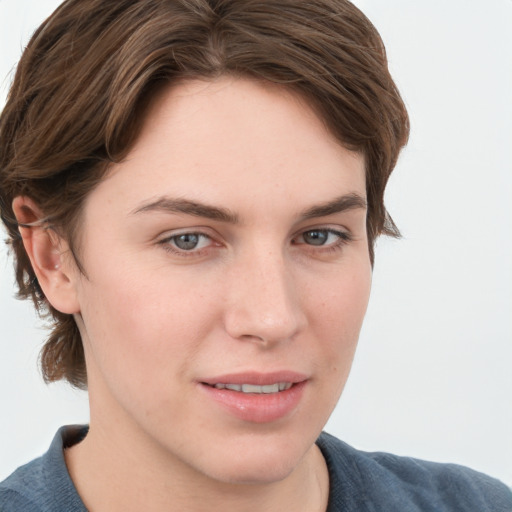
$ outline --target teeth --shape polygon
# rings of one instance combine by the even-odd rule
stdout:
[[[217,389],[226,389],[234,391],[246,393],[265,394],[269,394],[287,390],[292,387],[292,383],[286,382],[275,383],[275,384],[259,386],[260,385],[246,384],[228,384],[218,383],[213,386]]]
[[[242,387],[242,392],[247,393],[275,393],[279,392],[279,384],[277,383],[272,385],[257,386],[259,385],[243,384]]]

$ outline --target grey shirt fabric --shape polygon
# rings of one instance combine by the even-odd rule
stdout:
[[[328,512],[395,512],[399,511],[414,512],[512,512],[512,491],[499,481],[483,474],[455,464],[441,464],[379,452],[371,453],[359,451],[324,432],[317,441],[329,468],[330,484],[330,491]]]
[[[81,441],[88,432],[88,426],[71,426],[61,428],[55,436],[48,451],[44,455],[21,467],[0,484],[0,512],[88,512],[76,490],[66,467],[64,456],[64,449]]]
[[[485,475],[457,465],[433,463],[384,453],[368,453],[357,450],[323,432],[317,441],[327,463],[330,479],[329,512],[512,512],[512,492],[502,483]],[[87,426],[70,426],[61,428],[57,433],[47,453],[41,457],[20,468],[0,484],[0,512],[87,512],[72,482],[66,467],[63,449],[81,441],[87,434]]]

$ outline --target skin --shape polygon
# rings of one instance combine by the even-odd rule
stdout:
[[[91,413],[89,434],[83,442],[66,451],[66,462],[78,490],[89,510],[224,510],[326,510],[329,480],[324,460],[314,443],[336,404],[347,380],[372,283],[363,203],[338,212],[310,212],[343,196],[365,198],[364,158],[340,145],[304,101],[280,87],[240,79],[222,78],[213,82],[189,81],[161,91],[150,106],[137,141],[124,162],[112,166],[107,176],[87,198],[84,210],[79,255],[86,274],[82,275],[69,255],[65,241],[40,229],[22,229],[24,242],[47,298],[59,310],[75,315],[83,340],[87,365]],[[298,405],[276,421],[258,422],[242,420],[211,399],[200,384],[209,377],[248,371],[262,373],[285,370],[299,372],[306,380]],[[178,212],[166,209],[170,200],[180,199],[224,209],[235,219],[213,218],[198,211]],[[13,204],[20,221],[32,221],[42,216],[30,198],[18,197]],[[186,233],[199,235],[194,249],[194,238],[176,238]]]

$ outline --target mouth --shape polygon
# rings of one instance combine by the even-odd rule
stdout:
[[[277,383],[265,385],[260,385],[245,383],[241,384],[227,383],[217,383],[213,384],[203,383],[209,386],[221,390],[226,389],[232,391],[250,394],[273,394],[289,390],[293,386],[293,382],[277,382]]]
[[[200,387],[211,402],[219,406],[230,415],[246,422],[259,423],[269,423],[289,417],[298,407],[304,394],[304,390],[310,380],[304,375],[293,372],[278,372],[272,374],[250,373],[226,375],[199,382]]]

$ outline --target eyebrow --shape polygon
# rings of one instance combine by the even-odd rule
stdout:
[[[191,200],[180,198],[172,198],[165,196],[136,208],[136,209],[130,213],[135,214],[157,211],[171,213],[179,213],[201,217],[232,224],[239,224],[239,216],[227,208],[210,205]],[[367,202],[362,196],[356,193],[349,193],[322,204],[313,206],[302,211],[300,215],[301,220],[306,220],[314,218],[327,216],[350,210],[367,208]]]
[[[181,213],[194,216],[207,218],[218,221],[234,224],[239,222],[238,215],[225,208],[221,207],[213,206],[186,199],[165,197],[162,197],[157,200],[141,206],[131,213],[135,214],[153,211],[158,211],[172,213]]]
[[[350,193],[338,197],[331,201],[318,205],[310,207],[302,212],[301,217],[304,220],[332,215],[334,214],[356,209],[360,209],[367,210],[367,202],[365,198],[356,193]]]

